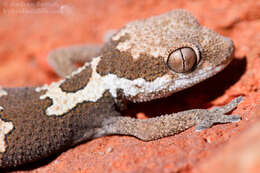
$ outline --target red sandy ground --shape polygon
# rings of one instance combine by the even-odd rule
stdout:
[[[46,57],[51,50],[63,46],[90,43],[101,43],[104,35],[109,29],[118,29],[129,21],[163,13],[176,8],[183,8],[188,10],[196,16],[201,24],[213,29],[222,34],[231,38],[236,45],[235,59],[224,71],[199,85],[168,98],[146,104],[132,105],[128,115],[140,117],[150,117],[165,113],[198,107],[203,108],[209,108],[215,105],[221,105],[226,103],[236,96],[245,94],[245,101],[232,113],[241,115],[244,119],[236,124],[217,125],[211,128],[198,133],[192,128],[180,134],[150,142],[143,142],[133,137],[123,136],[112,136],[100,138],[87,142],[60,154],[56,158],[52,158],[40,166],[31,164],[25,167],[28,172],[60,173],[99,172],[186,172],[244,172],[260,172],[260,71],[260,1],[250,0],[200,0],[194,1],[172,0],[152,0],[148,1],[120,0],[89,0],[73,2],[69,0],[65,1],[39,1],[35,0],[25,1],[0,1],[0,85],[14,87],[39,85],[52,82],[59,79],[52,69],[48,66]],[[17,170],[16,172],[27,172],[24,170]]]

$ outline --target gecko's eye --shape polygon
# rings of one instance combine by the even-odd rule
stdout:
[[[167,61],[167,66],[172,70],[179,73],[188,72],[192,70],[197,63],[197,59],[196,54],[192,48],[184,47],[185,48],[181,48],[177,49],[171,53],[169,55]]]

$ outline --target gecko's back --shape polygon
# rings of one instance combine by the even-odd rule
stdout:
[[[0,123],[2,128],[0,130],[1,134],[0,150],[1,148],[2,153],[0,153],[0,167],[7,167],[19,165],[44,158],[54,153],[56,153],[70,147],[81,140],[83,135],[89,132],[85,139],[94,135],[91,129],[95,129],[95,127],[100,127],[101,120],[110,114],[115,115],[113,102],[109,94],[105,93],[103,98],[96,102],[86,102],[79,104],[73,109],[67,113],[61,116],[47,116],[45,113],[46,108],[53,103],[50,99],[39,100],[40,96],[44,92],[36,92],[34,88],[14,88],[12,89],[3,89],[9,94],[0,97],[0,104],[3,108],[0,114],[1,121]]]

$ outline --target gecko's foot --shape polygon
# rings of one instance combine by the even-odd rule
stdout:
[[[223,106],[215,107],[210,110],[204,110],[202,109],[198,110],[198,113],[196,117],[196,122],[195,131],[199,131],[210,127],[215,124],[229,123],[238,122],[242,119],[239,115],[224,115],[227,113],[231,111],[235,108],[236,108],[239,103],[244,99],[242,98],[244,97],[240,96],[231,101],[231,102]]]

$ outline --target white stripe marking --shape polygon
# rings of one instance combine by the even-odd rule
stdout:
[[[0,151],[1,153],[5,152],[7,147],[5,139],[5,135],[9,133],[14,127],[12,122],[5,122],[0,119]]]
[[[82,103],[84,101],[90,101],[95,102],[102,97],[105,91],[108,90],[114,98],[117,96],[117,89],[122,89],[126,97],[136,96],[137,94],[144,93],[144,95],[167,88],[168,88],[172,81],[170,75],[166,75],[162,76],[151,82],[147,82],[144,78],[140,78],[133,80],[126,79],[124,78],[120,78],[113,74],[109,74],[105,76],[102,76],[96,72],[96,67],[101,59],[102,58],[98,57],[93,59],[91,63],[92,71],[92,75],[87,85],[82,89],[74,93],[68,93],[61,90],[60,86],[64,80],[37,88],[36,89],[37,92],[44,90],[47,90],[45,94],[39,97],[40,99],[51,98],[54,104],[48,107],[46,111],[47,115],[62,115],[70,110],[75,107],[78,103]]]
[[[0,87],[0,97],[3,96],[8,95],[6,91]]]

